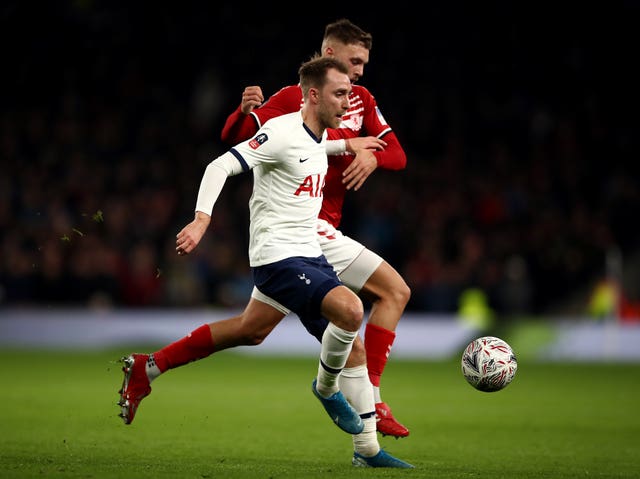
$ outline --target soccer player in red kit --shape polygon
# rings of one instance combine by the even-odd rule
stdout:
[[[370,301],[372,306],[365,330],[365,344],[368,373],[373,386],[376,404],[377,430],[384,435],[407,437],[410,431],[395,419],[388,405],[381,399],[380,382],[395,336],[396,327],[410,298],[410,289],[396,270],[382,258],[360,243],[341,233],[339,229],[345,196],[348,190],[357,191],[372,172],[378,167],[391,170],[400,170],[406,166],[406,155],[396,136],[382,115],[374,97],[366,88],[355,83],[362,77],[372,43],[372,36],[344,18],[326,26],[321,56],[334,56],[348,66],[352,88],[349,111],[343,116],[340,128],[328,130],[327,153],[329,157],[329,166],[324,189],[324,198],[318,220],[318,234],[323,253],[334,267],[343,283]],[[233,144],[251,137],[269,119],[299,110],[302,105],[302,93],[299,85],[292,85],[283,88],[265,102],[260,86],[247,86],[243,93],[241,105],[228,117],[221,135],[223,141]]]

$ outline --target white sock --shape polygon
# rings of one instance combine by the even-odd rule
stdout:
[[[380,446],[377,437],[377,428],[375,416],[364,419],[363,418],[364,428],[360,434],[352,435],[354,447],[354,451],[365,457],[374,457],[380,450]]]
[[[366,457],[371,457],[377,454],[380,449],[376,433],[376,426],[375,407],[372,384],[369,379],[367,369],[365,365],[343,369],[339,379],[340,389],[349,403],[353,406],[356,411],[362,418],[365,426],[363,432],[353,436],[354,451]]]
[[[374,400],[376,404],[382,402],[381,397],[380,390],[379,386],[374,386],[372,385],[373,388]]]
[[[323,334],[321,345],[320,359],[318,368],[317,383],[316,388],[318,393],[326,398],[339,391],[338,382],[338,378],[346,362],[351,350],[353,342],[359,331],[350,332],[342,329],[330,322]]]
[[[372,387],[371,383],[369,379],[366,365],[356,366],[356,367],[343,369],[339,379],[339,383],[340,389],[348,401],[354,408],[358,414],[375,413],[375,406]]]
[[[148,359],[145,365],[145,371],[150,383],[162,373],[157,366],[154,357],[152,353]]]

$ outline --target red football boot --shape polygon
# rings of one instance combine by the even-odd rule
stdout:
[[[149,380],[146,374],[145,368],[149,355],[134,353],[127,357],[123,357],[120,361],[124,363],[123,369],[124,377],[122,387],[119,392],[120,394],[120,400],[118,404],[121,408],[121,412],[119,415],[123,420],[125,424],[131,424],[134,418],[140,403],[143,399],[151,393],[151,389]]]
[[[381,433],[384,436],[393,436],[397,438],[406,437],[409,435],[409,430],[395,419],[388,405],[383,402],[375,404],[377,427],[377,431]]]

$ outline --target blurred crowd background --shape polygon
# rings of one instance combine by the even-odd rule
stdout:
[[[388,4],[383,12],[376,9],[302,5],[299,12],[238,4],[103,2],[86,0],[51,2],[8,2],[0,6],[3,61],[0,131],[0,307],[242,307],[253,286],[247,260],[248,200],[251,190],[251,174],[230,178],[214,211],[212,227],[195,253],[185,259],[175,255],[175,234],[191,219],[204,166],[229,147],[219,140],[224,119],[238,106],[244,86],[259,83],[267,96],[297,80],[297,66],[319,49],[325,24],[345,16],[373,34],[371,57],[361,83],[369,88],[408,153],[407,169],[399,172],[376,171],[359,192],[348,194],[342,230],[385,257],[404,277],[413,291],[409,311],[448,313],[458,311],[465,294],[481,292],[495,312],[502,315],[583,313],[593,287],[614,275],[629,302],[640,298],[637,268],[640,243],[640,180],[636,60],[639,3],[614,1],[592,7],[541,7],[539,3],[441,2],[421,6],[421,12]]]

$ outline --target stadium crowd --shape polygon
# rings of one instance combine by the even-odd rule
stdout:
[[[3,13],[3,34],[23,43],[22,51],[10,54],[0,120],[0,306],[187,307],[245,305],[252,285],[247,257],[249,177],[231,178],[198,253],[184,259],[175,254],[175,233],[192,217],[198,181],[206,164],[229,147],[219,140],[224,119],[239,103],[243,86],[259,83],[267,95],[291,80],[298,65],[318,49],[320,26],[335,17],[320,18],[313,28],[273,14],[257,25],[231,28],[238,17],[231,6],[202,13],[192,7],[154,7],[153,15],[136,6],[120,10],[89,2],[70,2],[50,7],[49,15],[31,16],[24,6],[7,7]],[[627,93],[638,84],[625,68],[636,6],[622,2],[620,10],[596,19],[602,29],[556,17],[542,26],[487,13],[483,23],[473,14],[446,23],[453,12],[433,5],[427,18],[352,18],[373,33],[372,63],[361,83],[377,93],[378,105],[407,150],[408,168],[399,172],[375,171],[359,192],[348,194],[342,230],[381,254],[403,275],[413,292],[408,311],[456,312],[461,292],[476,287],[487,293],[492,309],[502,314],[545,313],[573,292],[604,276],[606,252],[618,248],[625,257],[637,253],[640,237],[636,223],[640,213],[637,118]],[[285,43],[278,35],[283,28],[300,42]]]

